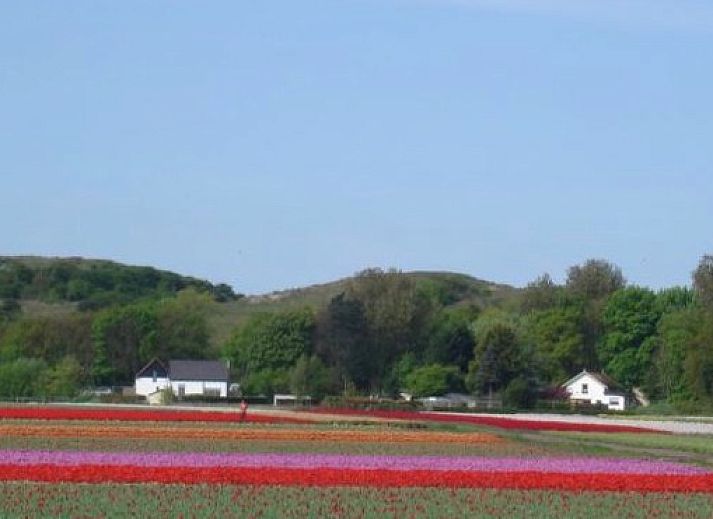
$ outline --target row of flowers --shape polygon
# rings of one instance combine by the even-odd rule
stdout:
[[[198,411],[119,409],[94,409],[31,407],[0,407],[0,419],[82,420],[106,421],[163,422],[239,422],[244,420],[251,423],[285,423],[302,424],[315,422],[305,417],[278,416],[258,413],[249,413],[244,417],[238,412]],[[598,432],[654,432],[649,428],[611,424],[592,424],[556,421],[545,421],[514,419],[502,417],[477,415],[478,416],[427,412],[393,411],[366,411],[327,408],[315,411],[328,414],[377,417],[383,419],[459,423],[490,426],[504,429],[559,431]]]
[[[236,422],[245,421],[253,423],[312,423],[311,419],[250,413],[243,417],[240,412],[198,411],[119,409],[108,409],[104,408],[94,409],[35,407],[0,407],[0,419],[74,420],[113,421],[156,422]]]
[[[89,465],[67,466],[58,471],[56,465],[49,464],[27,465],[0,464],[0,481],[24,481],[94,483],[114,482],[121,483],[151,483],[322,486],[403,487],[491,488],[498,489],[543,489],[571,491],[699,492],[713,493],[713,474],[680,475],[644,474],[582,473],[574,474],[527,471],[517,472],[495,472],[415,470],[405,471],[383,469],[277,468],[213,467],[147,467],[104,465]]]
[[[562,431],[563,432],[591,432],[614,433],[622,432],[645,433],[659,432],[645,427],[611,424],[603,424],[581,423],[552,420],[543,421],[495,416],[457,414],[430,412],[373,410],[362,410],[331,408],[322,408],[312,411],[318,413],[349,416],[365,416],[396,420],[423,421],[480,425],[512,430]]]
[[[378,430],[325,430],[305,428],[224,428],[203,426],[199,427],[147,427],[143,426],[86,424],[66,425],[5,424],[0,426],[0,436],[72,438],[175,439],[247,440],[264,441],[303,441],[326,442],[377,443],[501,444],[505,441],[496,435],[487,433],[466,433],[377,429]]]
[[[9,465],[52,465],[64,467],[77,466],[187,467],[222,467],[306,469],[328,468],[339,469],[418,471],[532,472],[545,473],[590,474],[623,474],[678,475],[711,474],[707,469],[674,462],[635,459],[572,457],[542,457],[530,458],[512,457],[368,455],[261,453],[217,453],[147,452],[143,453],[62,451],[0,450],[0,462]]]

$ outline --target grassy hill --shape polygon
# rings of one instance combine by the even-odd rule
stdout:
[[[210,324],[214,341],[221,343],[229,337],[233,329],[254,314],[262,312],[272,312],[310,306],[316,310],[324,308],[333,297],[345,291],[351,278],[344,278],[333,282],[245,297],[235,301],[215,305],[210,318]],[[482,307],[511,304],[516,300],[519,290],[511,286],[484,281],[465,274],[442,272],[417,271],[404,273],[418,283],[427,283],[443,291],[449,305],[475,305]]]
[[[0,257],[0,298],[18,298],[25,316],[60,317],[76,312],[90,310],[111,304],[127,303],[149,297],[167,297],[188,286],[219,295],[218,286],[226,290],[225,285],[216,286],[206,281],[148,267],[127,266],[113,261],[78,258],[27,257]],[[344,278],[333,282],[245,297],[216,297],[209,312],[209,323],[212,344],[219,345],[226,341],[235,327],[245,322],[250,316],[260,312],[274,312],[308,306],[318,311],[326,306],[332,298],[345,290],[351,278]],[[494,283],[457,273],[419,271],[406,273],[420,286],[436,290],[448,305],[476,305],[481,307],[510,304],[517,296],[518,290],[508,285]]]
[[[215,285],[203,280],[149,267],[124,265],[113,261],[78,258],[53,258],[29,256],[25,257],[0,257],[0,299],[19,301],[25,309],[31,310],[30,301],[39,301],[46,305],[34,308],[40,312],[54,311],[56,306],[74,305],[78,309],[90,310],[112,305],[132,302],[139,299],[169,296],[189,287],[212,294],[216,300],[230,300],[238,297],[228,285]]]

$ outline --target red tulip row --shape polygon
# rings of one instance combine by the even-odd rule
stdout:
[[[375,410],[371,411],[347,409],[322,408],[314,411],[326,414],[361,416],[370,416],[389,419],[454,423],[462,423],[495,427],[503,429],[526,430],[585,432],[594,432],[611,433],[624,432],[645,433],[660,432],[643,427],[608,424],[598,424],[578,423],[559,421],[549,421],[527,420],[494,416],[472,415],[460,415],[431,412],[399,411],[389,411]]]
[[[208,484],[308,486],[411,487],[482,488],[502,489],[584,491],[690,492],[713,493],[713,475],[655,475],[633,474],[574,474],[531,472],[506,472],[440,471],[422,470],[404,471],[384,469],[375,470],[320,468],[310,469],[207,467],[151,467],[100,465],[80,465],[63,467],[59,471],[55,465],[16,465],[0,464],[0,481],[22,481],[92,483],[114,482],[119,483]]]
[[[0,409],[0,419],[72,420],[117,421],[158,422],[238,422],[242,420],[239,412],[200,411],[194,411],[122,409],[108,409],[104,408],[96,409],[64,408],[32,407],[5,407]],[[253,423],[312,423],[311,420],[251,413],[246,414],[245,421]]]

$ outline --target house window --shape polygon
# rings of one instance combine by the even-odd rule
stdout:
[[[153,382],[157,382],[157,370],[154,369],[153,372]]]
[[[617,398],[610,398],[610,402],[609,400],[610,405],[618,406],[619,404],[619,399]]]
[[[588,394],[588,384],[582,384],[582,391],[581,389],[582,394]]]

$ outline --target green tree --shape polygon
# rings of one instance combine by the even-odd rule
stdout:
[[[360,301],[346,298],[346,294],[342,293],[334,297],[318,318],[318,325],[317,342],[315,346],[316,353],[345,381],[351,381],[361,388],[368,387],[373,373],[379,369],[374,365],[376,356],[372,352],[374,344],[370,339],[368,326],[363,305]]]
[[[521,296],[521,308],[523,312],[540,311],[550,309],[557,305],[561,298],[561,289],[551,278],[549,274],[545,273],[537,278],[526,286]]]
[[[414,397],[437,396],[442,395],[452,389],[457,387],[462,384],[460,377],[459,370],[456,366],[445,366],[438,364],[431,364],[414,369],[405,378],[405,387]]]
[[[23,397],[34,397],[41,394],[41,384],[44,371],[47,369],[47,364],[43,361],[39,359],[31,359],[21,358],[10,362],[0,363],[0,396],[12,398]]]
[[[129,384],[133,382],[135,374],[141,366],[156,354],[156,344],[158,328],[155,305],[146,303],[106,309],[99,313],[93,321],[92,334],[94,345],[94,358],[92,373],[95,383],[104,385]]]
[[[6,299],[4,300],[0,299],[0,325],[4,324],[13,320],[17,318],[21,315],[22,311],[20,303],[15,299]]]
[[[583,311],[581,323],[581,332],[584,339],[584,346],[582,352],[582,363],[589,369],[595,370],[600,368],[599,359],[597,348],[604,332],[602,318],[604,307],[609,296],[626,285],[620,268],[602,259],[588,259],[584,264],[574,266],[568,269],[566,284],[566,294],[569,300],[573,300],[582,305]]]
[[[332,385],[331,375],[329,370],[319,358],[315,356],[302,355],[297,361],[290,373],[290,390],[295,394],[299,396],[310,396],[317,401],[321,400],[327,393],[330,389]]]
[[[67,355],[72,355],[86,368],[92,363],[93,349],[91,338],[91,317],[83,314],[70,314],[47,317],[32,317],[24,315],[8,324],[0,340],[0,359],[13,360],[20,358],[39,358],[50,364],[54,364]]]
[[[430,322],[435,303],[427,292],[420,291],[412,279],[397,270],[368,269],[360,273],[350,281],[346,294],[347,299],[359,301],[363,309],[368,329],[368,347],[364,349],[369,359],[364,366],[367,372],[368,388],[375,392],[383,389],[383,383],[393,364],[404,353],[416,350],[425,330]]]
[[[474,339],[471,324],[473,320],[477,315],[477,309],[457,307],[455,308],[443,308],[434,315],[428,333],[425,334],[424,349],[421,354],[422,362],[428,364],[449,364],[458,366],[462,372],[466,372],[469,364],[473,357],[473,351]]]
[[[224,354],[231,360],[240,379],[246,379],[252,374],[269,369],[276,370],[289,370],[303,354],[311,354],[313,350],[313,339],[315,324],[314,314],[309,307],[272,314],[268,313],[256,314],[237,330],[224,349]]]
[[[690,376],[685,376],[687,354],[693,347],[702,327],[703,315],[697,308],[686,308],[663,315],[657,327],[656,348],[654,355],[653,370],[654,382],[650,390],[653,396],[658,396],[673,402],[687,401],[693,398],[693,391],[689,382]]]
[[[672,312],[685,309],[691,307],[694,303],[694,291],[688,287],[675,286],[661,290],[657,293],[657,309],[661,315]]]
[[[241,384],[241,388],[244,395],[261,395],[270,397],[277,393],[283,393],[289,391],[290,381],[290,374],[288,369],[279,369],[267,368],[262,370],[251,372],[242,379]]]
[[[537,398],[537,392],[534,383],[523,376],[518,376],[509,382],[503,393],[503,404],[508,407],[519,409],[529,409],[535,406]]]
[[[604,260],[598,259],[588,259],[584,264],[573,266],[568,269],[566,285],[567,290],[574,295],[587,300],[596,300],[604,298],[625,286],[625,281],[620,268]]]
[[[42,391],[46,396],[53,397],[71,397],[76,395],[80,390],[83,379],[82,367],[74,357],[69,356],[64,358],[53,367],[44,371],[42,378]]]
[[[569,305],[531,313],[525,322],[525,334],[534,347],[539,370],[542,376],[550,383],[560,383],[585,367],[583,353],[585,346],[584,337],[581,330],[583,311],[580,305]]]
[[[650,368],[654,347],[652,340],[660,317],[656,295],[649,289],[632,286],[619,290],[611,296],[606,306],[603,317],[605,333],[599,349],[600,361],[608,373],[627,387],[642,385]]]
[[[474,323],[475,339],[474,359],[470,363],[467,381],[470,389],[478,393],[491,393],[505,387],[521,370],[525,361],[517,333],[517,326],[510,316],[499,312],[486,312]]]
[[[156,308],[156,323],[157,331],[155,340],[148,344],[154,351],[142,351],[142,359],[147,361],[154,357],[166,359],[202,359],[210,356],[210,335],[208,327],[207,316],[212,303],[210,295],[204,292],[200,292],[193,288],[189,288],[180,292],[174,297],[166,298],[160,301]]]
[[[705,307],[713,311],[713,255],[704,255],[701,259],[696,269],[693,274],[693,283],[696,294],[701,304]]]

